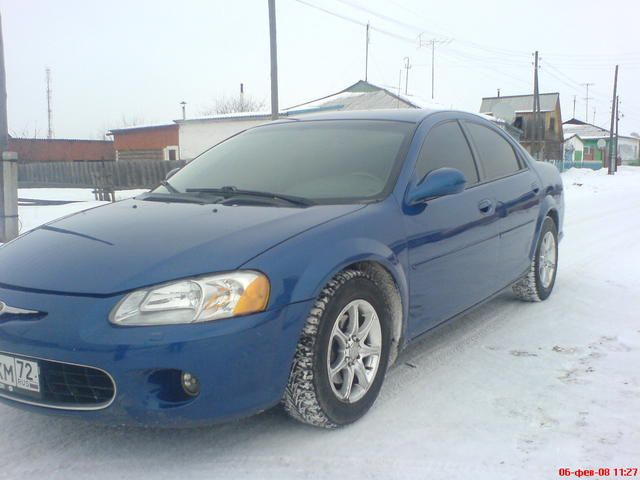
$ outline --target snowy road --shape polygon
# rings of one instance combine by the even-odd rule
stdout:
[[[558,468],[640,467],[640,188],[640,168],[627,167],[613,178],[598,172],[572,170],[564,176],[567,193],[567,213],[556,291],[546,303],[522,304],[507,293],[460,320],[448,324],[410,348],[389,373],[377,404],[363,420],[349,427],[333,432],[317,430],[291,421],[278,409],[242,421],[213,428],[173,431],[107,428],[29,414],[0,404],[0,478],[232,478],[289,479],[341,478],[558,479]]]

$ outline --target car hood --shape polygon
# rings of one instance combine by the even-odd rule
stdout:
[[[259,206],[232,206],[158,202],[132,199],[84,211],[44,225],[22,236],[0,248],[0,283],[6,287],[85,295],[109,295],[180,278],[235,269],[266,250],[308,229],[360,209],[364,205],[321,205],[302,208]]]

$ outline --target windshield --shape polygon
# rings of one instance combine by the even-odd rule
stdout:
[[[246,131],[221,143],[199,156],[170,179],[170,185],[159,186],[154,193],[179,193],[220,189],[232,189],[270,193],[313,201],[315,203],[352,202],[375,200],[387,195],[392,187],[404,148],[408,144],[415,125],[406,122],[342,120],[338,121],[313,121],[284,123],[265,126]]]

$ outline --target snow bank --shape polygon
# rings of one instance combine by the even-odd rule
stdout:
[[[54,188],[45,189],[41,188],[32,188],[28,189],[19,189],[18,194],[19,199],[57,200],[75,202],[63,205],[45,206],[19,206],[19,219],[20,233],[24,233],[38,226],[64,216],[84,210],[105,204],[106,202],[95,201],[92,189]],[[148,190],[124,190],[116,192],[116,200],[120,200],[133,197]]]

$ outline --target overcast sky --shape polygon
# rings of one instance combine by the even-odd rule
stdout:
[[[585,118],[584,82],[595,83],[590,92],[589,122],[596,107],[596,123],[607,127],[615,63],[620,63],[621,132],[640,131],[640,3],[636,0],[609,0],[604,8],[588,8],[591,2],[572,0],[502,0],[498,1],[458,0],[436,1],[420,0],[277,0],[280,107],[286,107],[336,92],[364,77],[365,22],[371,22],[369,81],[397,91],[404,56],[410,58],[409,94],[431,98],[431,48],[417,48],[420,32],[424,41],[434,38],[450,42],[436,48],[436,101],[447,107],[477,111],[483,96],[493,96],[499,87],[503,96],[532,92],[532,52],[537,49],[541,57],[540,81],[542,92],[561,92],[563,121],[573,116],[573,95],[577,96],[576,117]],[[222,95],[236,95],[243,81],[247,93],[269,105],[269,46],[267,0],[173,0],[113,0],[106,2],[79,0],[0,0],[6,62],[10,133],[17,135],[47,135],[45,67],[52,69],[54,134],[60,138],[98,138],[105,130],[133,122],[164,122],[181,117],[180,102],[187,101],[187,116],[198,116]],[[349,19],[343,19],[307,5],[312,4]]]

